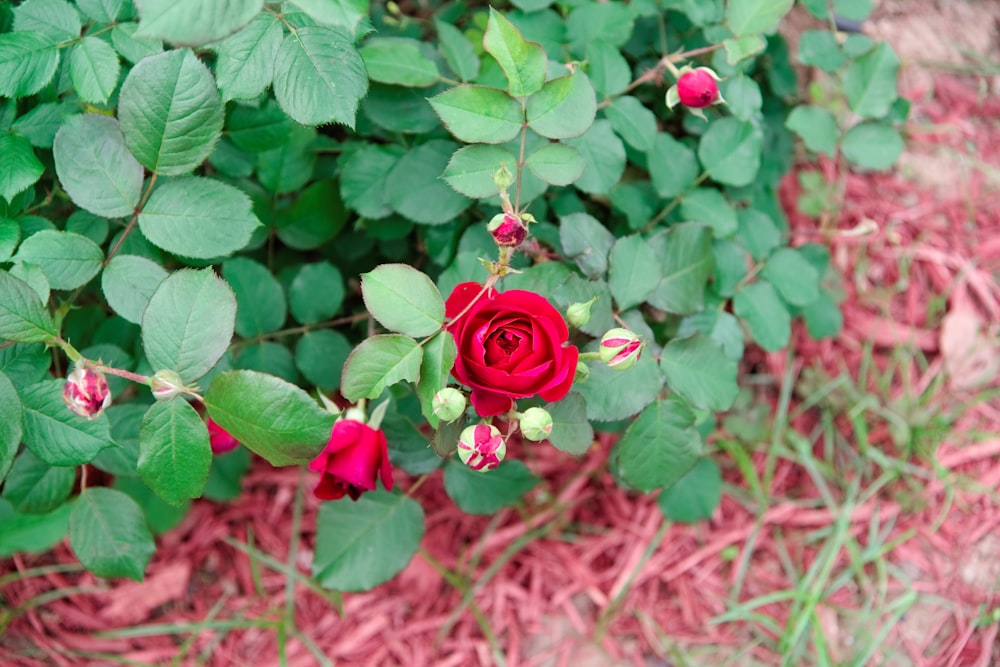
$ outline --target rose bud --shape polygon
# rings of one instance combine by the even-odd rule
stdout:
[[[588,380],[591,372],[589,366],[583,361],[578,361],[573,382],[576,383],[582,383]]]
[[[517,216],[512,214],[503,213],[495,216],[488,225],[487,229],[492,235],[498,246],[505,247],[515,247],[521,244],[525,239],[527,235],[527,228],[523,221]]]
[[[315,496],[324,500],[336,500],[348,494],[355,501],[365,492],[376,488],[376,481],[379,477],[387,491],[393,488],[392,474],[385,435],[380,429],[374,429],[360,421],[344,418],[334,424],[329,441],[324,449],[309,465],[310,470],[322,474],[313,491]]]
[[[587,302],[579,303],[572,303],[567,309],[567,320],[570,325],[576,327],[580,327],[584,326],[589,322],[591,314],[591,305],[599,298],[595,296],[594,298]]]
[[[680,69],[681,73],[677,83],[668,90],[666,97],[666,105],[672,109],[679,103],[691,109],[700,109],[717,104],[724,103],[718,87],[719,76],[708,67],[701,67],[694,69],[687,67]]]
[[[70,411],[89,420],[96,419],[111,402],[111,394],[106,380],[103,374],[93,369],[78,366],[67,377],[63,389],[63,399]]]
[[[547,439],[553,430],[553,420],[549,412],[542,408],[538,407],[533,407],[524,411],[520,420],[520,428],[523,435],[528,440],[537,442]]]
[[[506,444],[498,429],[492,425],[481,424],[468,427],[461,433],[457,449],[459,458],[473,470],[485,472],[496,468],[504,458],[506,454]]]
[[[207,418],[206,424],[209,434],[211,448],[213,453],[217,455],[226,453],[236,448],[240,444],[237,439],[210,418]]]
[[[451,387],[446,387],[436,393],[432,401],[432,407],[434,415],[446,422],[452,422],[463,414],[467,406],[467,402],[464,394],[456,389]]]
[[[150,386],[154,397],[158,400],[169,400],[183,391],[185,387],[182,380],[178,374],[170,370],[161,370],[154,374],[150,380]]]
[[[602,337],[599,350],[600,358],[611,368],[618,370],[626,370],[632,367],[639,358],[642,350],[643,344],[639,337],[634,333],[624,328],[616,328],[609,331]]]

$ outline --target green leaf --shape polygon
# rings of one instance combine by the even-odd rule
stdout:
[[[763,132],[752,124],[729,117],[714,121],[699,142],[698,156],[702,164],[713,179],[721,183],[737,187],[748,185],[754,181],[760,168],[763,148]]]
[[[6,558],[21,552],[46,552],[53,548],[65,538],[68,529],[69,517],[72,505],[68,503],[62,505],[47,515],[20,515],[15,513],[5,501],[0,500],[0,557]]]
[[[744,351],[744,336],[743,331],[737,319],[728,312],[720,312],[712,310],[706,310],[686,317],[681,321],[676,334],[681,337],[686,337],[699,332],[706,334],[723,348],[728,358],[738,363],[742,359]]]
[[[78,39],[82,28],[79,16],[73,6],[64,0],[27,0],[14,8],[14,30],[18,32],[34,31],[54,43]]]
[[[738,244],[727,239],[713,241],[713,254],[715,259],[714,280],[713,291],[718,295],[724,297],[731,297],[746,277],[749,269],[745,249]]]
[[[657,488],[669,487],[683,477],[697,462],[701,454],[702,446],[700,434],[693,425],[694,419],[689,408],[675,398],[654,402],[642,412],[624,433],[617,446],[618,472],[630,486],[647,493]]]
[[[480,62],[473,45],[459,29],[435,16],[434,23],[435,29],[438,33],[439,47],[449,67],[458,75],[461,80],[466,82],[475,79],[479,72]]]
[[[343,370],[341,392],[347,400],[354,402],[362,398],[378,398],[386,388],[402,381],[418,382],[422,357],[422,348],[410,337],[399,335],[377,335],[365,339],[349,356]]]
[[[428,87],[438,82],[440,75],[436,63],[423,55],[420,42],[413,39],[398,37],[376,37],[367,40],[359,50],[371,80],[388,84],[415,87]]]
[[[773,32],[780,21],[793,5],[793,0],[729,0],[726,17],[729,28],[738,36]]]
[[[612,129],[609,120],[597,120],[584,135],[574,139],[569,139],[564,142],[575,148],[580,154],[585,165],[583,175],[574,183],[577,189],[592,194],[607,194],[621,178],[625,170],[626,160],[624,145]]]
[[[139,36],[154,37],[176,44],[195,46],[219,40],[237,31],[251,21],[263,8],[264,0],[134,0],[140,16]]]
[[[235,332],[243,338],[252,338],[276,331],[281,328],[285,321],[287,312],[287,305],[284,291],[281,285],[266,267],[246,257],[238,257],[225,261],[222,266],[222,275],[232,288],[237,300],[237,309],[235,323]]]
[[[420,400],[422,412],[432,427],[436,428],[439,420],[433,413],[432,401],[435,394],[447,386],[451,370],[457,357],[457,348],[452,333],[443,330],[431,338],[423,345],[423,354],[417,386],[417,394]]]
[[[348,36],[336,29],[322,26],[300,28],[285,37],[277,56],[275,71],[283,74],[274,81],[274,94],[281,108],[293,119],[301,124],[311,126],[329,123],[341,123],[353,129],[359,102],[368,90],[368,79],[363,61]]]
[[[363,114],[377,126],[388,131],[409,134],[428,133],[442,125],[427,99],[427,92],[436,92],[444,86],[440,84],[429,91],[405,87],[384,85],[376,82],[372,84],[369,92],[362,104]]]
[[[124,0],[76,0],[77,7],[87,16],[101,23],[113,23],[118,17],[122,9]]]
[[[576,392],[570,392],[566,397],[559,401],[545,406],[553,421],[552,431],[547,440],[559,450],[578,456],[582,455],[589,450],[594,441],[594,431],[587,417],[587,404],[583,396]]]
[[[586,53],[587,71],[597,95],[602,98],[610,98],[620,94],[627,90],[632,78],[631,67],[618,47],[609,43],[603,39],[586,42]]]
[[[113,404],[104,411],[108,418],[112,438],[118,446],[106,448],[93,460],[93,465],[99,469],[112,474],[117,478],[136,477],[139,446],[138,440],[141,421],[149,406],[142,403],[133,402],[122,404]]]
[[[192,405],[182,398],[176,397],[170,400],[155,402],[149,409],[142,420],[139,435],[139,456],[137,466],[138,473],[147,486],[168,504],[179,506],[189,499],[200,497],[207,480],[213,456],[207,427]]]
[[[69,59],[69,76],[81,99],[96,104],[103,104],[107,102],[117,86],[121,69],[117,53],[108,43],[95,37],[86,37],[72,49]]]
[[[15,98],[31,96],[38,92],[49,83],[55,73],[59,60],[59,54],[55,43],[34,32],[0,33],[0,96]]]
[[[222,373],[213,380],[204,398],[208,414],[213,420],[249,449],[276,466],[293,465],[307,463],[317,456],[329,440],[335,417],[323,409],[302,389],[281,379],[254,371],[241,370]]]
[[[317,248],[336,236],[345,224],[347,215],[336,188],[335,182],[328,180],[321,180],[313,183],[301,193],[286,215],[278,219],[278,238],[287,246],[296,250],[309,250]]]
[[[143,513],[150,529],[157,535],[163,534],[178,526],[187,514],[191,503],[187,501],[178,506],[170,505],[164,501],[141,480],[137,477],[122,477],[115,479],[113,488],[131,498],[139,507]]]
[[[342,591],[361,591],[368,590],[390,579],[404,569],[416,552],[424,533],[424,514],[419,504],[407,496],[379,490],[365,493],[356,502],[346,498],[322,504],[316,519],[316,541],[311,575],[324,587]]]
[[[32,235],[23,241],[13,261],[33,263],[43,269],[52,289],[68,290],[83,286],[101,270],[104,255],[99,246],[89,239],[78,234],[55,230],[43,230]]]
[[[290,4],[299,8],[318,23],[347,29],[353,40],[357,35],[361,22],[369,17],[369,0],[291,0]]]
[[[108,418],[103,414],[92,420],[87,420],[71,412],[66,406],[62,397],[64,381],[52,379],[40,382],[23,389],[20,393],[23,408],[24,444],[37,456],[50,465],[59,466],[77,466],[92,461],[103,448],[115,445],[110,436]]]
[[[468,197],[481,198],[496,196],[499,192],[492,176],[505,164],[513,176],[517,159],[511,151],[504,147],[486,144],[476,144],[461,148],[453,154],[442,176],[445,181],[458,192]]]
[[[445,314],[444,302],[434,283],[423,273],[406,264],[383,264],[362,275],[361,290],[366,307],[379,323],[391,331],[415,337],[429,336],[439,330],[443,325]]]
[[[655,400],[659,394],[663,384],[663,379],[653,355],[646,351],[639,359],[634,366],[627,371],[614,370],[599,361],[590,365],[591,373],[587,381],[575,388],[585,399],[589,418],[598,421],[615,421],[633,416]],[[596,351],[596,343],[589,347]]]
[[[163,43],[158,39],[141,35],[137,36],[138,24],[133,22],[116,25],[111,32],[111,41],[117,52],[125,59],[134,64],[139,62],[148,56],[163,52]]]
[[[836,337],[843,328],[843,314],[840,308],[831,296],[826,290],[822,290],[817,299],[804,308],[802,313],[810,336],[817,340]]]
[[[14,132],[24,136],[33,146],[41,148],[52,148],[55,135],[66,119],[77,113],[76,105],[67,103],[43,103],[35,106],[32,110],[17,118],[11,127]]]
[[[582,135],[593,125],[596,114],[596,94],[588,78],[578,70],[569,75],[548,81],[540,91],[530,96],[527,101],[526,116],[530,128],[542,136],[552,139],[565,139]]]
[[[398,160],[386,179],[392,186],[388,192],[388,204],[397,212],[415,222],[425,224],[442,224],[452,221],[471,204],[471,200],[457,193],[440,177],[447,167],[450,157],[458,147],[452,141],[430,140],[422,145],[412,148]]]
[[[609,276],[608,283],[619,310],[626,310],[643,303],[656,287],[661,276],[658,259],[646,239],[638,235],[619,238],[611,250],[609,260]]]
[[[298,384],[299,380],[293,353],[287,346],[273,341],[264,341],[247,346],[240,351],[234,365],[237,369],[250,370],[277,377],[289,383]]]
[[[498,144],[513,140],[520,132],[524,121],[522,108],[514,99],[501,90],[482,86],[463,85],[451,89],[431,98],[429,102],[450,132],[459,140],[469,143],[480,142]]]
[[[224,101],[235,99],[255,99],[263,93],[273,80],[275,60],[284,36],[281,22],[275,15],[260,13],[244,28],[216,45],[215,78]]]
[[[820,276],[810,262],[794,248],[778,248],[767,260],[761,274],[776,288],[780,294],[788,303],[798,306],[806,306],[813,302],[819,295],[819,282]]]
[[[615,236],[594,217],[586,213],[573,213],[559,219],[560,241],[567,256],[575,259],[576,264],[584,274],[591,278],[598,278],[608,271],[608,255],[615,242]]]
[[[683,196],[681,203],[681,217],[688,221],[707,223],[713,230],[716,238],[722,238],[732,236],[737,230],[738,226],[737,213],[721,191],[711,188],[698,188]]]
[[[239,447],[229,452],[213,457],[210,472],[203,493],[203,497],[219,502],[237,501],[242,492],[242,479],[249,470],[252,462],[250,451],[243,447]]]
[[[824,108],[806,105],[794,107],[784,125],[799,136],[810,150],[826,154],[831,157],[835,155],[840,134],[836,119],[831,112]]]
[[[752,35],[747,35],[734,39],[725,39],[722,43],[726,52],[726,61],[728,65],[735,66],[744,60],[764,51],[767,46],[767,41],[759,35],[754,34]]]
[[[142,343],[147,358],[154,371],[168,369],[177,372],[185,382],[193,382],[203,376],[216,364],[228,347],[233,332],[237,304],[231,288],[209,268],[200,270],[182,269],[163,280],[152,295],[142,317]]]
[[[21,262],[13,265],[10,270],[11,275],[27,283],[43,302],[48,302],[50,294],[50,286],[47,278],[40,267],[32,263],[25,262]]]
[[[82,565],[95,574],[102,577],[125,577],[138,581],[142,580],[147,565],[155,550],[155,544],[141,509],[129,496],[116,490],[100,487],[91,487],[82,492],[74,504],[69,519],[70,546]]]
[[[778,228],[768,214],[756,209],[741,209],[738,213],[739,227],[736,237],[742,247],[747,250],[755,261],[763,261],[776,248],[781,244],[782,237]]]
[[[191,51],[185,49],[149,56],[133,67],[122,84],[119,96],[119,119],[126,144],[134,156],[147,168],[162,175],[176,175],[185,174],[201,164],[211,153],[221,134],[224,109],[214,80],[207,68]],[[185,4],[172,1],[173,5]]]
[[[664,198],[673,198],[682,194],[692,186],[699,175],[700,168],[694,151],[668,134],[660,132],[656,135],[652,149],[647,153],[650,178],[654,187],[659,195]]]
[[[298,341],[295,348],[295,365],[304,377],[322,391],[327,392],[339,389],[343,367],[352,349],[352,345],[342,333],[332,330],[320,329],[305,333]]]
[[[388,204],[388,175],[403,153],[398,147],[367,144],[341,163],[340,184],[340,193],[348,207],[364,217],[372,219],[383,218],[391,214],[392,210]]]
[[[727,102],[728,109],[735,117],[745,121],[756,122],[760,119],[763,105],[763,95],[760,85],[752,78],[744,74],[728,77],[722,84],[721,89]]]
[[[728,410],[734,402],[739,390],[737,379],[738,367],[736,361],[728,358],[721,346],[700,332],[686,338],[674,338],[663,349],[660,361],[668,386],[697,407],[718,412]]]
[[[493,514],[503,508],[512,506],[539,483],[539,478],[532,474],[523,462],[516,460],[503,461],[496,469],[483,473],[471,469],[456,458],[451,458],[446,464],[444,474],[445,489],[448,495],[464,513],[476,515],[484,515]]]
[[[570,14],[566,21],[567,37],[574,52],[579,53],[588,45],[597,40],[601,40],[616,48],[623,47],[632,35],[634,24],[634,15],[632,9],[623,3],[579,3]]]
[[[0,483],[4,480],[11,468],[23,436],[22,418],[23,411],[21,401],[14,384],[5,372],[0,371]]]
[[[96,215],[112,218],[132,215],[141,197],[144,174],[142,166],[129,151],[118,123],[115,119],[100,114],[84,114],[69,118],[56,133],[53,144],[56,171],[63,187],[75,204]]]
[[[7,262],[12,255],[20,240],[20,226],[16,220],[12,220],[0,217],[0,262]]]
[[[494,57],[504,71],[509,83],[508,91],[515,97],[531,95],[541,89],[545,81],[547,62],[546,54],[539,44],[527,41],[514,25],[491,7],[483,42],[484,50]]]
[[[705,288],[714,268],[714,257],[712,253],[712,233],[710,228],[696,223],[684,223],[670,228],[665,234],[654,237],[650,240],[661,261],[661,272],[663,276],[648,299],[650,304],[665,311],[678,314],[687,314],[703,308]]]
[[[897,162],[904,148],[904,141],[899,131],[887,124],[879,122],[863,122],[851,128],[844,137],[842,148],[845,157],[853,164],[869,169],[880,171],[888,170]]]
[[[168,275],[165,269],[151,260],[140,256],[119,254],[112,258],[101,274],[102,289],[109,306],[120,316],[130,322],[140,325],[142,316],[151,296],[159,285]]]
[[[33,289],[27,284],[4,271],[0,271],[0,340],[28,343],[37,342],[49,342],[57,336],[57,330],[51,316]]]
[[[49,377],[49,368],[52,362],[51,355],[44,344],[15,344],[0,347],[0,370],[17,386],[27,386]]]
[[[441,466],[443,460],[430,445],[428,437],[417,428],[412,420],[390,408],[381,424],[381,428],[386,436],[390,458],[393,466],[401,468],[411,475],[421,475],[435,470]],[[464,423],[460,420],[454,424]]]
[[[643,152],[650,151],[654,146],[657,135],[657,124],[655,114],[643,105],[637,98],[629,96],[623,96],[618,98],[609,106],[604,109],[604,113],[610,121],[615,132],[627,143],[636,149]]]
[[[181,256],[202,259],[210,259],[230,255],[245,247],[260,223],[254,214],[249,197],[237,188],[213,179],[197,176],[187,176],[166,181],[154,191],[137,219],[144,237],[159,248]]]
[[[75,481],[76,471],[74,467],[58,467],[50,466],[26,449],[16,459],[3,486],[3,498],[11,503],[16,511],[23,514],[45,514],[58,507],[71,493]]]
[[[526,159],[525,164],[532,173],[544,182],[553,185],[568,185],[578,179],[583,173],[585,166],[583,159],[575,148],[564,144],[554,143],[546,143],[530,154]]]
[[[658,504],[663,514],[668,520],[689,524],[710,519],[721,499],[722,485],[722,477],[718,466],[711,458],[701,458],[688,472],[671,486],[663,490],[658,499]]]
[[[863,118],[880,118],[886,116],[898,97],[897,84],[897,76],[900,64],[899,58],[889,44],[883,42],[867,53],[853,60],[848,67],[844,81],[844,90],[852,111]]]
[[[791,334],[791,318],[773,286],[767,282],[756,282],[745,287],[736,293],[733,300],[734,313],[745,321],[754,340],[765,350],[774,352],[780,350],[788,344]]]
[[[44,166],[35,155],[31,145],[25,138],[3,133],[0,137],[0,197],[10,202],[19,194],[35,184],[44,172]]]
[[[340,310],[345,296],[344,279],[338,268],[325,261],[301,266],[297,271],[288,287],[290,311],[298,322],[307,325],[316,324],[337,314]],[[320,285],[323,289],[316,289]]]
[[[847,59],[835,34],[828,30],[807,30],[801,34],[799,46],[799,59],[802,64],[817,67],[827,72],[835,72],[845,63]]]

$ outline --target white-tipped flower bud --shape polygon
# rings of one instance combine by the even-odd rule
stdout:
[[[450,422],[460,417],[464,412],[467,406],[466,396],[457,389],[450,387],[445,387],[434,395],[432,402],[432,407],[434,415],[446,422]]]
[[[161,401],[170,399],[183,392],[185,386],[182,380],[178,374],[171,370],[164,369],[156,372],[150,380],[150,385],[154,398]]]
[[[537,442],[547,439],[551,433],[553,428],[553,420],[549,412],[542,408],[538,407],[531,407],[524,411],[520,420],[520,428],[523,436],[528,440]]]

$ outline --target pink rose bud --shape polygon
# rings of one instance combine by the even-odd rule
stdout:
[[[602,337],[599,350],[600,358],[611,368],[618,370],[626,370],[632,367],[639,358],[641,354],[643,343],[635,333],[623,328],[616,328],[609,331]]]
[[[150,385],[153,396],[158,400],[169,400],[183,391],[185,387],[183,382],[179,375],[173,371],[164,369],[155,373],[150,380]]]
[[[210,418],[207,418],[206,423],[209,434],[212,452],[217,455],[226,453],[236,448],[240,444],[237,439]]]
[[[506,454],[506,444],[497,428],[491,425],[481,424],[468,427],[461,433],[457,449],[459,458],[472,469],[481,472],[485,472],[496,468],[504,458]]]
[[[356,501],[364,492],[374,490],[379,478],[386,490],[393,490],[392,472],[387,447],[387,441],[383,432],[348,416],[335,422],[326,448],[308,465],[311,471],[320,473],[320,478],[313,492],[316,497],[325,500],[335,500],[347,496]]]
[[[695,69],[683,68],[677,83],[668,90],[666,98],[666,105],[671,109],[679,103],[691,109],[700,109],[724,102],[718,87],[719,76],[708,67],[700,67]]]
[[[69,409],[74,413],[89,420],[96,419],[100,414],[111,402],[111,396],[107,382],[103,374],[92,369],[79,366],[67,376],[63,389],[63,399]]]
[[[527,228],[523,221],[517,216],[512,214],[505,213],[496,215],[489,223],[487,229],[492,235],[498,246],[507,247],[515,247],[521,244],[525,239],[527,235]]]

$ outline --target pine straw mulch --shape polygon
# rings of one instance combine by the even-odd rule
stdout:
[[[694,526],[670,525],[658,547],[646,554],[663,521],[654,499],[620,491],[605,468],[612,438],[603,437],[579,460],[547,447],[513,449],[546,482],[529,496],[525,517],[510,509],[493,518],[463,515],[446,496],[438,473],[415,493],[426,512],[427,529],[422,548],[447,568],[468,571],[474,605],[488,622],[508,666],[668,666],[673,644],[706,656],[699,664],[776,664],[781,658],[758,641],[768,630],[739,623],[709,623],[726,609],[741,553],[759,522],[739,600],[790,588],[779,545],[806,569],[822,545],[806,541],[806,533],[833,523],[834,513],[815,502],[820,494],[799,465],[779,458],[770,506],[760,517],[728,494],[709,522]],[[994,171],[972,169],[954,192],[934,193],[897,174],[849,174],[837,228],[844,231],[877,222],[878,232],[861,236],[838,234],[830,241],[834,262],[845,278],[845,332],[835,341],[814,342],[797,327],[793,355],[749,353],[748,364],[775,377],[819,367],[830,377],[859,368],[867,343],[874,346],[874,364],[889,369],[893,350],[908,345],[928,363],[905,365],[891,391],[896,398],[913,389],[935,392],[931,403],[955,406],[974,396],[975,389],[935,382],[949,363],[964,376],[991,362],[988,345],[1000,325],[1000,293],[994,276],[1000,268],[1000,192]],[[0,664],[14,666],[108,664],[80,652],[113,654],[146,665],[170,664],[186,637],[101,638],[94,633],[142,624],[197,624],[216,606],[214,619],[278,619],[285,605],[285,576],[263,567],[257,582],[249,557],[223,540],[248,541],[281,562],[287,558],[299,471],[272,468],[258,459],[237,502],[223,506],[198,501],[180,526],[162,537],[144,583],[101,581],[86,573],[51,574],[10,583],[0,593],[8,609],[55,589],[83,587],[85,591],[35,607],[14,620],[0,640]],[[904,537],[886,559],[913,578],[910,587],[935,605],[915,605],[891,631],[873,662],[894,653],[895,664],[948,667],[1000,665],[997,623],[976,623],[981,613],[1000,605],[1000,505],[995,490],[1000,480],[1000,438],[969,435],[998,431],[1000,407],[983,401],[965,413],[932,462],[916,459],[932,479],[903,505],[886,492],[857,507],[849,517],[850,532],[863,544],[873,515],[889,531],[884,540]],[[343,615],[301,584],[295,590],[295,623],[336,665],[453,667],[497,664],[493,650],[459,592],[419,554],[399,577],[368,592],[343,595]],[[1000,100],[981,100],[971,82],[948,77],[915,103],[915,129],[915,144],[964,153],[994,165],[1000,164]],[[280,649],[273,628],[202,630],[179,662],[188,665],[207,646],[211,665],[278,665]],[[845,584],[816,608],[831,651],[850,657],[851,611],[860,602],[856,590]],[[972,335],[986,351],[967,367],[929,305],[935,295],[947,295],[947,314],[961,313],[966,348]],[[793,213],[798,183],[790,176],[781,192],[793,225],[793,244],[816,239],[816,222]],[[66,545],[49,554],[0,561],[0,575],[44,564],[75,562]],[[317,501],[306,498],[299,568],[308,573]],[[315,665],[317,660],[297,638],[285,645],[288,666]],[[869,435],[872,446],[896,452],[888,425],[875,421]],[[785,624],[789,604],[776,602],[756,610]],[[755,400],[776,406],[778,380],[759,389]],[[731,462],[719,456],[729,484],[747,486]],[[889,578],[886,601],[903,593],[903,583]],[[794,425],[807,430],[816,416],[807,410]],[[948,470],[974,483],[940,482]],[[753,456],[760,469],[766,457],[763,444]],[[835,165],[820,164],[830,178],[837,178]],[[845,568],[848,555],[840,553],[836,565]],[[913,484],[889,487],[913,493]],[[399,472],[402,489],[413,482]]]

